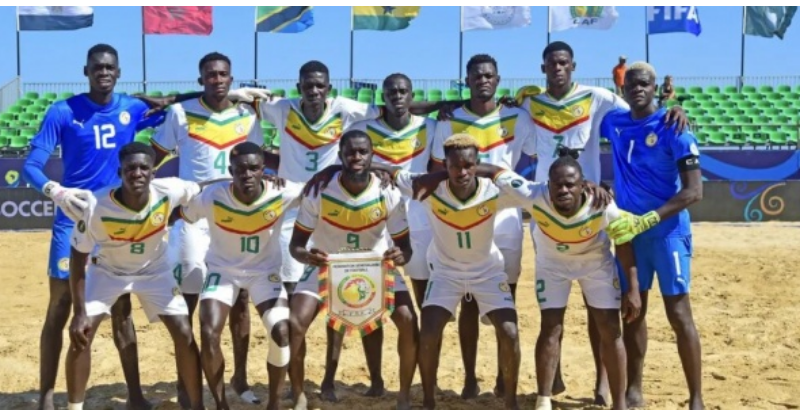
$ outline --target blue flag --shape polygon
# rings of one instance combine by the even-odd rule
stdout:
[[[679,32],[686,32],[691,33],[697,36],[701,33],[701,25],[697,8],[696,6],[647,6],[648,34],[655,34]]]

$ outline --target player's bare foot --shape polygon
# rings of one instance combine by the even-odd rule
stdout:
[[[626,393],[626,401],[628,409],[639,408],[644,407],[646,403],[643,396],[641,390],[634,388],[629,387]]]
[[[284,393],[283,398],[285,400],[290,400],[294,401],[294,394],[292,390],[292,389],[287,387],[287,388]]]
[[[566,387],[564,383],[562,378],[558,375],[555,380],[552,389],[552,393],[551,391],[552,396],[557,396],[565,392],[566,391]]]
[[[493,390],[493,394],[498,398],[502,398],[505,396],[505,392],[504,383],[502,377],[497,377],[496,380],[496,384]]]
[[[320,400],[328,402],[339,402],[335,392],[335,386],[332,384],[322,383],[320,391]]]
[[[385,394],[384,381],[380,380],[373,383],[370,387],[364,394],[365,397],[381,397]]]
[[[278,400],[274,401],[268,401],[266,408],[268,410],[280,410],[281,408],[281,402]]]
[[[55,410],[53,399],[53,390],[51,389],[40,399],[38,407],[39,410]]]
[[[397,402],[395,408],[397,410],[409,410],[413,407],[411,407],[410,399],[408,396],[402,397],[402,398],[398,396]]]
[[[477,398],[480,392],[480,388],[475,378],[465,379],[465,384],[462,390],[461,394],[461,398],[467,400]]]
[[[435,410],[436,404],[435,399],[423,399],[422,409],[427,410]]]
[[[306,396],[304,392],[302,392],[297,396],[297,400],[295,401],[293,409],[296,410],[307,410],[308,408],[308,402]]]
[[[689,404],[689,408],[692,410],[705,410],[704,403],[701,397],[693,397],[695,398],[690,398]]]
[[[246,380],[236,376],[233,376],[230,381],[230,385],[236,394],[244,402],[250,404],[256,405],[261,404],[261,400],[253,393],[248,384]]]
[[[604,395],[597,393],[596,392],[594,397],[593,404],[593,405],[600,406],[604,407],[607,406],[607,399]]]
[[[178,403],[182,410],[187,410],[191,409],[191,403],[189,397],[181,383],[179,382],[177,386],[177,395]]]
[[[125,402],[126,409],[135,410],[153,410],[153,404],[143,397],[143,396],[135,398],[130,398]],[[187,399],[188,402],[188,396]]]

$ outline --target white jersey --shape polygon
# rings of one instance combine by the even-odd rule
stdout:
[[[536,146],[535,150],[538,160],[535,178],[546,182],[550,166],[558,157],[557,150],[559,144],[572,149],[582,149],[578,159],[587,180],[600,183],[601,178],[600,155],[600,125],[605,115],[615,108],[629,109],[627,103],[621,98],[604,88],[586,86],[574,84],[571,90],[562,99],[557,99],[546,93],[527,98],[523,101],[522,108],[529,112],[536,126]]]
[[[613,261],[610,239],[605,231],[609,224],[622,216],[614,201],[603,209],[592,208],[593,197],[587,196],[578,212],[570,217],[564,217],[554,207],[551,201],[547,183],[531,182],[512,172],[506,172],[497,177],[496,184],[503,192],[515,198],[519,204],[529,210],[536,224],[532,229],[537,261],[559,262],[592,261]]]
[[[172,152],[177,150],[179,166],[178,176],[184,180],[200,182],[229,177],[229,153],[234,146],[245,141],[254,143],[262,147],[264,143],[263,133],[256,112],[248,104],[238,104],[217,113],[204,104],[202,97],[198,99],[174,104],[168,110],[164,124],[158,128],[152,139],[152,143],[165,151]]]
[[[327,253],[336,253],[343,249],[367,249],[382,253],[388,249],[387,233],[393,240],[408,234],[407,212],[400,192],[396,189],[390,188],[382,189],[380,180],[372,174],[368,186],[361,194],[355,195],[349,193],[341,184],[340,173],[337,173],[327,188],[316,196],[303,197],[295,225],[295,231],[299,230],[311,234],[309,248],[313,246]]]
[[[249,205],[238,200],[233,193],[232,182],[218,182],[207,187],[185,207],[181,208],[181,214],[185,220],[191,223],[204,219],[208,219],[211,243],[204,262],[216,269],[234,269],[243,276],[260,275],[273,264],[280,263],[281,253],[279,237],[274,237],[280,230],[284,212],[298,205],[303,186],[297,183],[287,182],[285,188],[279,189],[269,182],[264,182],[264,191],[258,199]]]
[[[125,276],[149,276],[165,272],[171,273],[166,252],[167,248],[166,236],[168,219],[173,209],[180,205],[185,205],[200,192],[200,186],[196,183],[175,178],[154,179],[150,185],[149,203],[140,211],[133,211],[121,204],[114,194],[117,187],[107,187],[92,194],[89,198],[89,204],[81,220],[76,223],[72,233],[72,247],[83,253],[93,253],[92,263],[114,275]]]
[[[328,98],[323,115],[315,124],[311,124],[305,117],[302,112],[300,99],[280,99],[273,101],[259,101],[259,110],[262,118],[274,124],[280,136],[280,163],[277,175],[287,180],[295,182],[307,182],[319,171],[327,167],[338,163],[338,149],[337,144],[343,132],[356,122],[376,118],[382,113],[379,108],[342,97]]]
[[[488,163],[510,170],[514,169],[522,154],[535,155],[535,127],[527,113],[519,108],[498,106],[496,110],[482,117],[469,111],[465,106],[455,110],[451,120],[438,123],[432,150],[433,159],[440,162],[444,160],[444,141],[453,134],[466,133],[476,139],[479,147],[479,158],[481,162]],[[518,248],[518,243],[509,243],[507,247],[504,238],[522,239],[522,220],[521,211],[515,208],[499,211],[495,220],[495,232],[500,248],[511,247]]]
[[[449,187],[449,181],[442,182],[431,196],[424,200],[433,232],[433,240],[427,253],[428,261],[437,263],[446,268],[442,269],[434,268],[432,272],[441,272],[456,274],[465,279],[472,279],[495,275],[491,271],[499,266],[501,273],[503,260],[501,252],[494,242],[495,218],[498,212],[504,209],[514,207],[520,203],[509,195],[504,194],[488,178],[477,178],[478,184],[476,191],[468,200],[462,201],[455,197]],[[405,195],[411,195],[413,179],[420,174],[413,174],[399,170],[395,179],[397,186]]]
[[[359,122],[353,125],[351,129],[365,131],[370,138],[373,146],[373,164],[383,165],[400,168],[411,173],[427,173],[431,147],[437,122],[430,118],[412,115],[409,124],[404,128],[398,131],[392,128],[380,119]],[[408,221],[411,232],[416,232],[429,230],[430,226],[423,206],[417,201],[404,196],[408,213]]]

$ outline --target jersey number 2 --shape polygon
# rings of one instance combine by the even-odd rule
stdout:
[[[99,126],[95,124],[93,128],[95,137],[95,143],[96,149],[108,149],[115,148],[115,144],[112,140],[115,136],[116,132],[113,124],[104,124]]]

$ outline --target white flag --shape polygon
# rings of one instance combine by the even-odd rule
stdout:
[[[17,6],[18,22],[18,30],[23,31],[56,30],[75,30],[93,26],[93,8],[90,6]]]
[[[605,30],[610,29],[615,23],[618,17],[618,14],[614,6],[549,6],[549,31],[553,32],[567,30],[575,28],[583,28]]]
[[[530,25],[531,19],[531,12],[529,6],[462,6],[462,13],[461,31],[478,30],[488,30],[503,29],[523,27]]]

